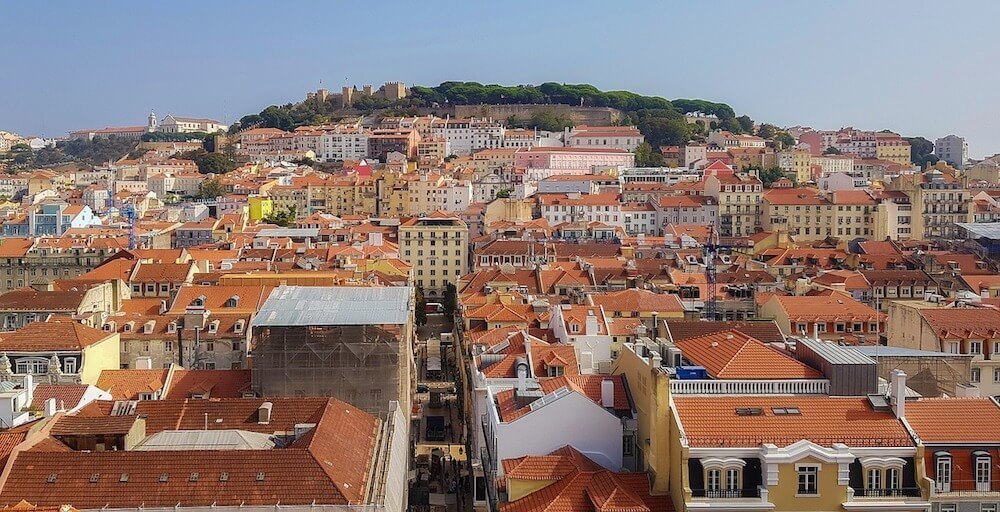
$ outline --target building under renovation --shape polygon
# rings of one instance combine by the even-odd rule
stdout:
[[[390,411],[390,402],[397,401],[404,412],[410,409],[413,324],[412,287],[315,287],[281,286],[274,289],[253,321],[252,360],[254,389],[263,396],[326,396],[340,399],[372,414],[383,417]]]

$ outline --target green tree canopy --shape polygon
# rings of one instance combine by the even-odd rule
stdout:
[[[204,180],[199,186],[200,197],[207,199],[213,199],[225,195],[226,191],[225,187],[218,176],[217,176]]]
[[[843,153],[838,149],[832,146],[830,146],[825,149],[823,153],[825,155],[839,155]]]
[[[935,164],[939,161],[939,158],[933,154],[935,148],[934,143],[923,137],[909,137],[904,139],[910,143],[911,151],[911,161],[922,168],[926,168]]]

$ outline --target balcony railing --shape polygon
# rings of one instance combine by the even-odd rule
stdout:
[[[692,498],[699,498],[722,499],[751,498],[760,498],[761,494],[760,487],[753,489],[745,489],[725,490],[717,489],[713,490],[705,489],[692,489]]]
[[[829,381],[825,379],[754,380],[693,380],[671,379],[670,384],[670,393],[675,394],[754,394],[759,395],[782,394],[829,394]]]
[[[920,488],[914,487],[906,487],[902,488],[852,488],[853,496],[857,498],[891,498],[914,497],[921,497],[921,492]]]
[[[1000,494],[1000,487],[995,486],[990,482],[980,482],[973,480],[954,480],[948,483],[939,483],[935,482],[932,487],[932,493],[936,495],[952,495],[956,496],[967,495],[980,495],[985,493],[996,494]]]

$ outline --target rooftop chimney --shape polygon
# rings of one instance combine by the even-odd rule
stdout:
[[[599,329],[597,317],[594,314],[593,310],[588,310],[588,314],[586,318],[585,329],[585,335],[589,336],[598,335],[599,333]]]
[[[905,405],[906,373],[899,369],[894,369],[891,374],[891,378],[889,388],[889,393],[890,403],[897,418],[905,418]]]
[[[615,403],[614,396],[614,380],[610,379],[604,379],[601,383],[601,394],[602,406],[606,408],[613,408]]]
[[[44,403],[44,417],[52,417],[56,413],[57,409],[56,399],[53,397],[49,397]]]
[[[259,406],[258,411],[258,424],[269,424],[273,405],[271,401],[265,401]]]

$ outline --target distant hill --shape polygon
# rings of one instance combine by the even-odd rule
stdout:
[[[415,115],[427,113],[447,113],[454,105],[507,104],[547,104],[613,108],[625,113],[621,123],[637,125],[652,146],[684,144],[692,138],[717,127],[737,133],[752,133],[754,122],[747,115],[737,117],[730,105],[697,99],[668,100],[657,96],[646,96],[627,91],[602,91],[589,84],[563,84],[548,82],[538,85],[522,85],[510,86],[450,81],[434,87],[412,86],[408,97],[395,101],[374,97],[355,98],[351,109],[340,108],[340,95],[335,94],[323,101],[311,99],[296,103],[269,106],[259,113],[245,116],[233,126],[233,131],[252,126],[291,130],[299,126],[335,122],[345,117],[358,114],[381,115]],[[528,121],[519,121],[521,125],[557,130],[572,124],[571,120],[549,113],[541,112]],[[709,126],[688,123],[683,114],[697,112],[717,116],[718,121]]]

